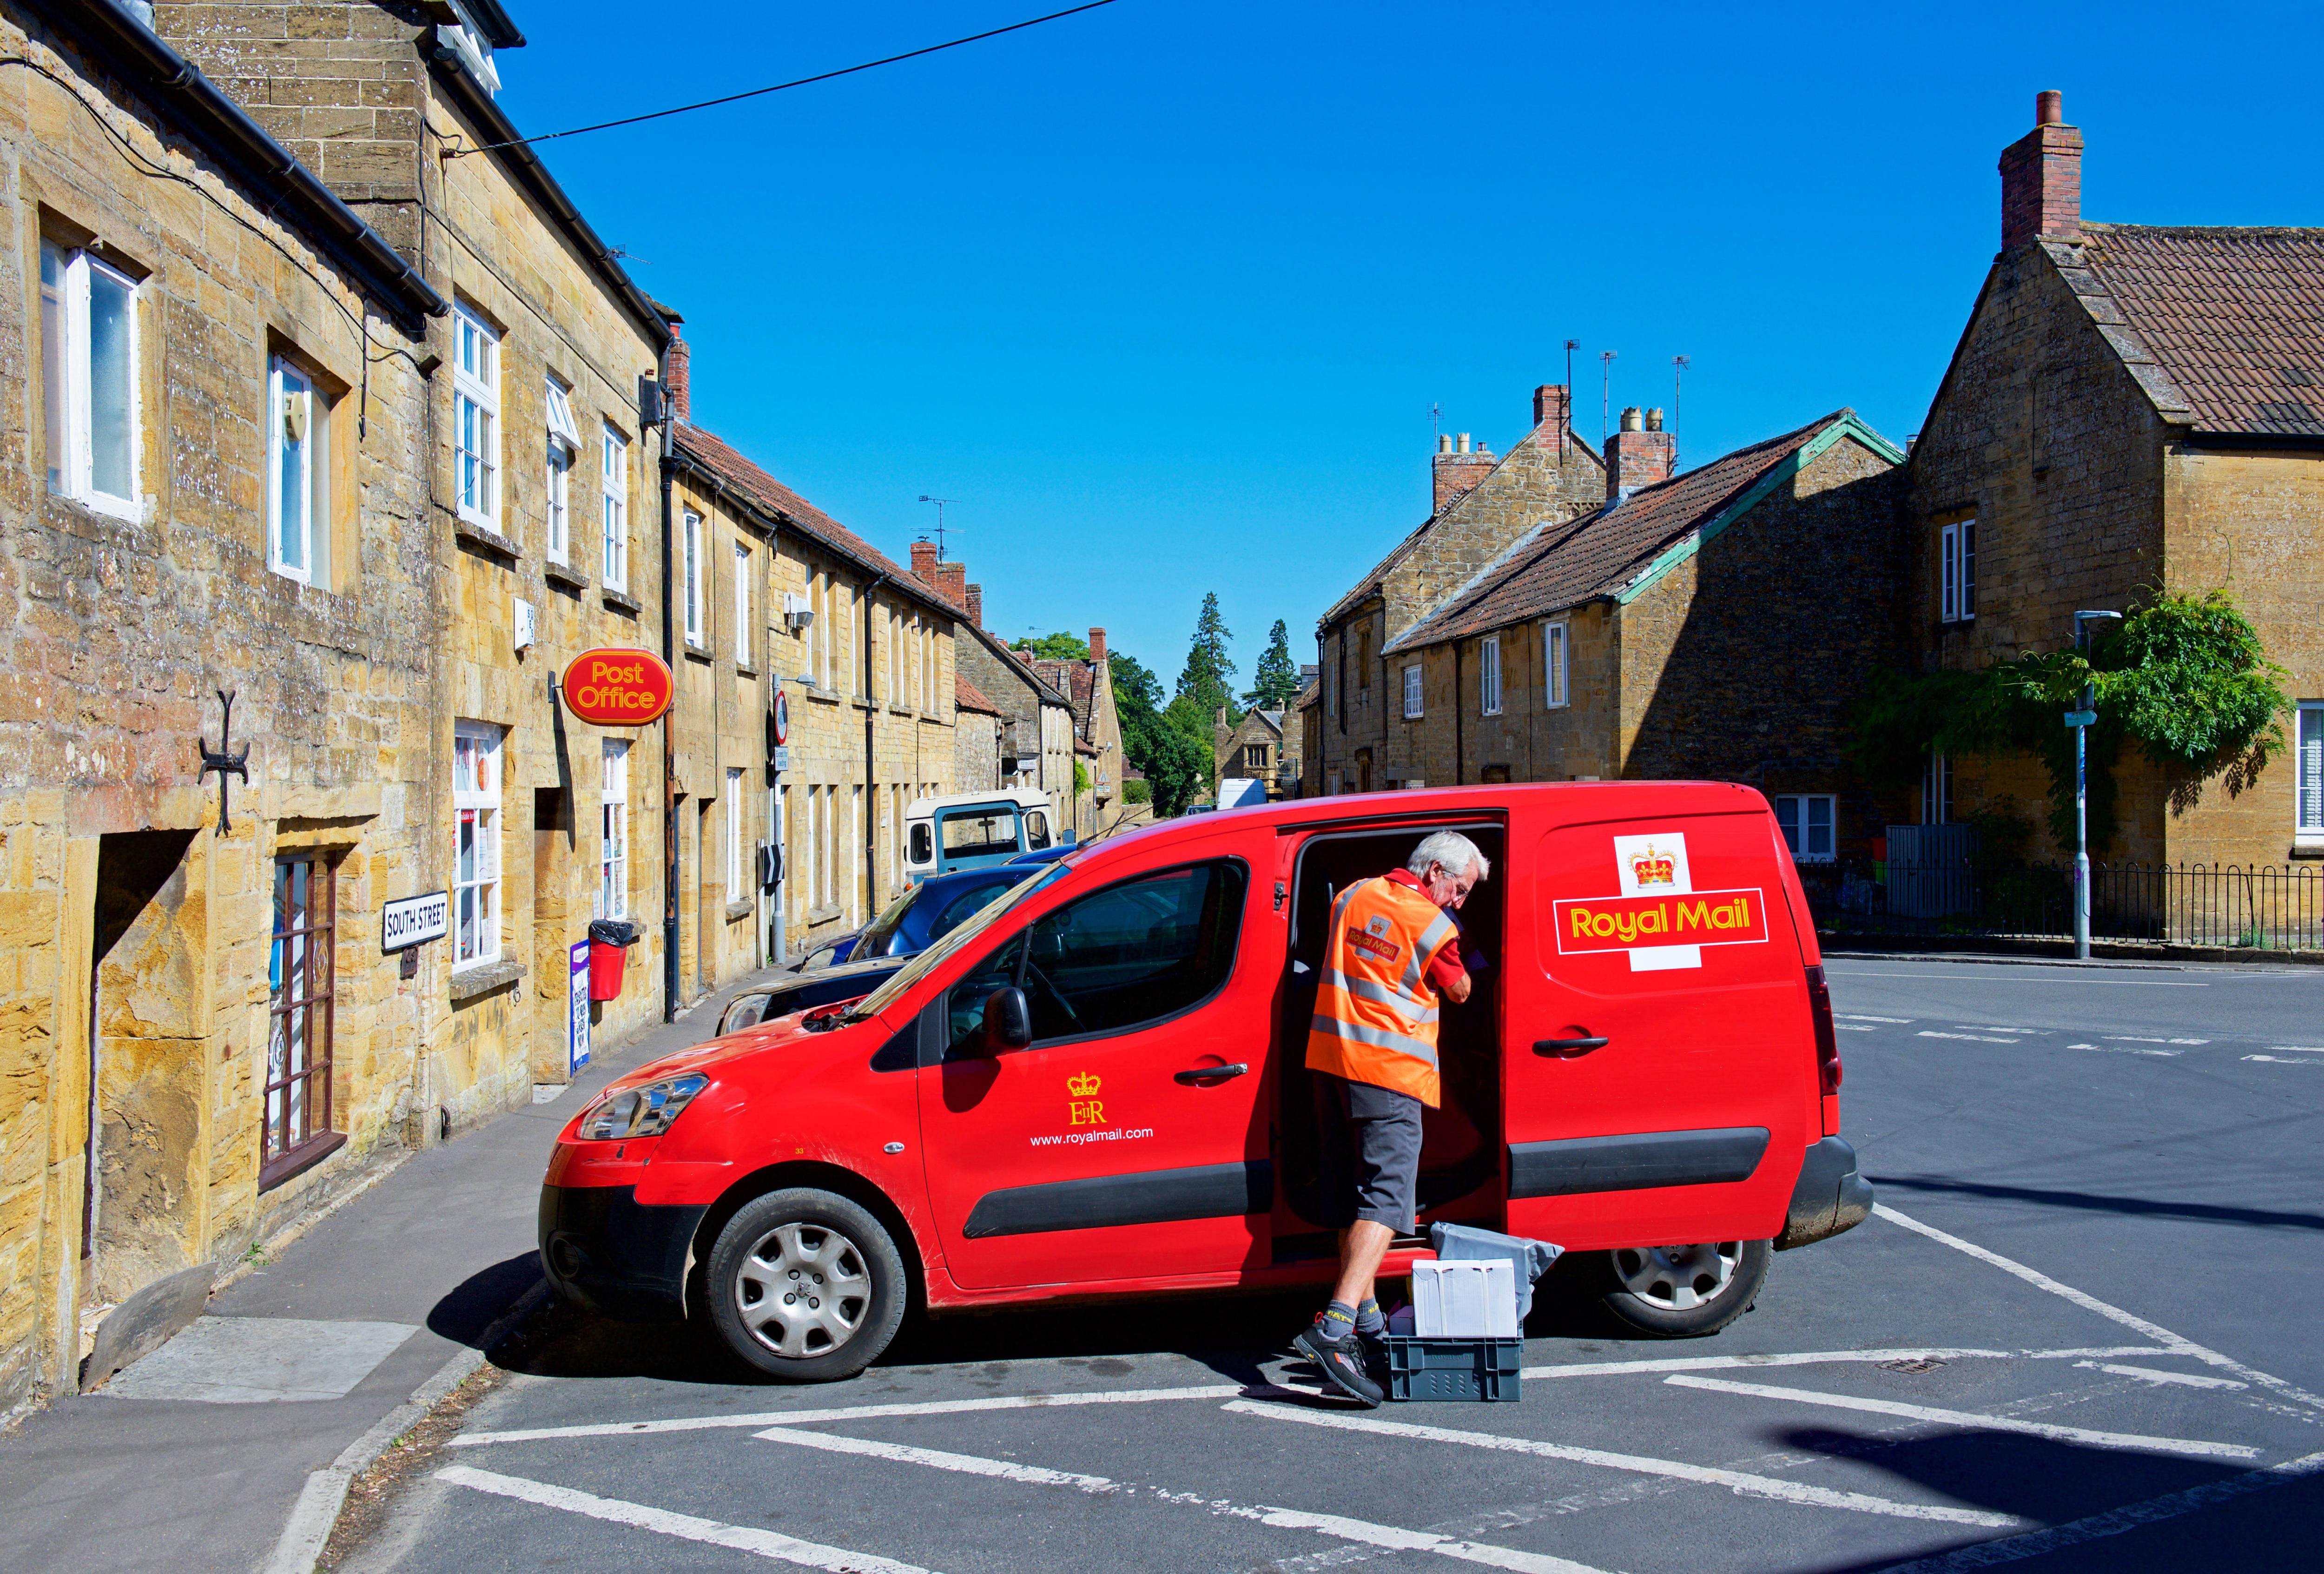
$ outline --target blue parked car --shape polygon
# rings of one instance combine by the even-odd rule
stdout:
[[[828,940],[801,958],[790,970],[803,972],[854,961],[907,958],[920,951],[1008,889],[1028,878],[1031,872],[1014,864],[995,864],[931,877],[900,893],[887,909],[861,931]]]

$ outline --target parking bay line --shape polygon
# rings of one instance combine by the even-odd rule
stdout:
[[[1970,1347],[1884,1348],[1715,1356],[1660,1358],[1523,1367],[1521,1375],[1526,1379],[1617,1375],[1716,1370],[1738,1370],[1839,1364],[1879,1364],[1894,1360],[2055,1359],[2131,1356],[2166,1356],[2180,1353],[2169,1347],[2147,1346],[2006,1350]],[[1264,1397],[1248,1393],[1241,1397]]]
[[[2247,1390],[2249,1385],[2242,1381],[2163,1371],[2139,1366],[2091,1360],[2080,1360],[2075,1363],[2077,1367],[2101,1371],[2112,1375],[2136,1377],[2152,1383],[2174,1384],[2209,1390]]]
[[[1041,1485],[1065,1485],[1092,1495],[1139,1494],[1277,1528],[1306,1530],[1344,1541],[1397,1551],[1423,1551],[1523,1574],[1602,1574],[1589,1567],[1563,1559],[1335,1515],[1267,1505],[1239,1504],[1004,1460],[855,1438],[778,1427],[753,1433],[756,1439],[861,1457],[871,1457],[964,1474]]]
[[[1228,1412],[1371,1434],[1458,1444],[1725,1487],[1735,1493],[1803,1505],[1841,1509],[1895,1517],[1996,1528],[2015,1528],[2028,1523],[2015,1515],[1941,1505],[1914,1504],[1728,1469],[1496,1434],[1381,1420],[1372,1417],[1236,1400],[1222,1407]]]
[[[437,1470],[435,1478],[448,1484],[640,1529],[681,1540],[731,1549],[837,1574],[929,1574],[918,1566],[787,1536],[771,1531],[726,1523],[524,1478],[455,1465]]]
[[[2207,1458],[2256,1459],[2261,1450],[2250,1446],[2103,1431],[1896,1402],[1674,1374],[1664,1379],[1668,1385],[1886,1415],[1989,1430],[2007,1431],[2094,1446]]]

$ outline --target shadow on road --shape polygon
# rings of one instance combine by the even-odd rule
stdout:
[[[528,1252],[479,1271],[449,1292],[429,1311],[427,1327],[440,1337],[473,1347],[481,1347],[481,1341],[542,1276],[538,1255]]]
[[[2182,1201],[2171,1201],[2082,1192],[2037,1189],[1929,1178],[1881,1175],[1866,1177],[1877,1188],[2030,1202],[2070,1210],[2099,1211],[2129,1216],[2151,1216],[2310,1230],[2324,1229],[2324,1215],[2258,1209]]]

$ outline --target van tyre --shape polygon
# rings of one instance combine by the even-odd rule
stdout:
[[[1620,1249],[1605,1254],[1603,1303],[1615,1318],[1638,1332],[1655,1338],[1691,1338],[1714,1334],[1750,1310],[1766,1279],[1772,1255],[1772,1244],[1766,1240]]]
[[[729,1349],[760,1371],[795,1381],[819,1382],[853,1377],[885,1351],[899,1326],[908,1301],[906,1267],[888,1231],[868,1210],[846,1198],[819,1190],[798,1188],[772,1192],[747,1202],[721,1230],[706,1264],[706,1296],[712,1320]]]

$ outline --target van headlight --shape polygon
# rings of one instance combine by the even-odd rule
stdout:
[[[623,1088],[604,1096],[582,1116],[578,1135],[585,1140],[622,1140],[662,1135],[692,1099],[709,1084],[706,1076],[689,1074]]]

